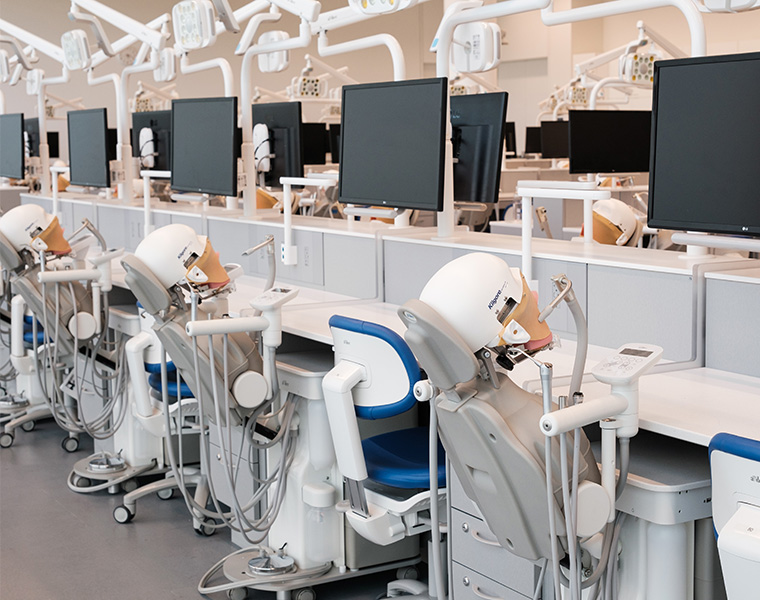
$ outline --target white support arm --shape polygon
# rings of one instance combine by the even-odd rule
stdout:
[[[180,71],[184,74],[190,74],[212,69],[220,69],[223,80],[225,98],[234,96],[233,83],[233,76],[231,67],[228,61],[223,58],[217,58],[208,60],[194,64],[190,64],[189,59],[187,54],[182,54],[180,61]]]
[[[318,51],[321,56],[330,56],[381,46],[385,46],[390,53],[393,65],[394,81],[403,81],[406,77],[406,72],[403,51],[400,44],[396,38],[389,34],[379,34],[330,46],[329,47],[326,32],[322,31],[319,35],[318,40]]]
[[[60,64],[64,63],[64,53],[60,46],[58,46],[30,32],[3,19],[0,19],[0,31],[1,31],[19,40],[45,55],[51,58]]]
[[[612,394],[603,398],[587,401],[551,412],[542,416],[539,422],[541,430],[547,437],[553,437],[610,417],[623,413],[627,409],[629,404],[628,399],[619,394]]]
[[[20,295],[16,295],[12,298],[11,305],[11,356],[19,358],[25,356],[26,352],[23,339],[24,329],[24,317],[26,309],[26,303]]]
[[[269,321],[263,317],[237,317],[233,318],[215,319],[191,321],[186,324],[186,331],[189,336],[195,337],[206,335],[218,335],[236,333],[246,333],[262,331],[269,327]]]
[[[118,54],[138,41],[136,37],[128,34],[111,44],[111,48]],[[160,30],[164,25],[169,23],[169,14],[162,14],[145,25],[151,29]],[[110,58],[106,53],[101,50],[92,55],[91,64],[91,68],[95,68]]]
[[[37,276],[38,282],[47,284],[52,283],[59,283],[81,281],[98,281],[101,277],[101,271],[97,269],[67,269],[65,270],[50,270],[38,272]]]
[[[706,36],[704,22],[701,14],[695,3],[691,0],[615,0],[572,9],[554,13],[551,0],[542,11],[541,16],[543,23],[550,26],[576,22],[671,6],[679,9],[686,19],[691,37],[691,57],[704,56],[706,52]]]
[[[621,92],[626,93],[625,88],[634,88],[651,89],[651,85],[647,84],[637,84],[623,80],[616,76],[615,76],[602,79],[595,84],[590,93],[589,104],[589,110],[595,110],[598,104],[598,97],[603,87],[609,87],[619,89]]]
[[[663,36],[642,22],[640,21],[638,25],[643,34],[644,34],[656,44],[662,48],[674,58],[685,58],[689,56],[678,47]]]
[[[78,7],[86,10],[110,23],[140,41],[147,44],[156,50],[161,50],[166,40],[164,34],[118,11],[103,4],[97,0],[72,0],[72,12]]]
[[[342,67],[337,69],[314,56],[315,55],[307,54],[304,57],[307,62],[318,67],[326,72],[326,76],[330,75],[340,80],[345,84],[351,85],[360,83],[359,81],[351,77],[346,74],[347,67]],[[322,43],[321,36],[319,40],[320,45]]]
[[[144,331],[129,339],[125,345],[125,350],[127,362],[129,370],[131,384],[134,391],[135,403],[135,409],[138,416],[144,418],[149,418],[158,412],[154,408],[151,402],[147,378],[144,363],[144,352],[151,344],[153,339],[151,335]]]
[[[351,390],[360,382],[366,378],[366,370],[360,365],[346,361],[341,361],[323,379],[322,386],[331,434],[335,448],[335,453],[339,469],[342,475],[356,481],[364,481],[368,476]]]

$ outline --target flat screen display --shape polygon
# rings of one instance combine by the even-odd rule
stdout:
[[[40,157],[39,145],[40,147],[39,118],[30,118],[24,120],[24,129],[26,133],[26,150],[31,157]],[[49,158],[60,158],[60,139],[59,132],[55,131],[47,131],[47,141],[49,148]]]
[[[74,185],[93,187],[110,187],[110,179],[109,160],[115,158],[116,144],[107,127],[107,112],[105,108],[68,111],[67,116],[70,174],[70,183]]]
[[[760,52],[655,62],[651,143],[648,222],[651,227],[760,236],[760,193],[758,189],[758,167],[760,159]]]
[[[568,158],[569,154],[568,125],[568,121],[546,121],[541,123],[540,131],[541,143],[541,152],[542,158]]]
[[[313,165],[319,165],[326,164],[326,155],[329,150],[329,140],[327,128],[324,123],[302,123],[302,133],[304,164]]]
[[[237,97],[231,97],[172,100],[171,188],[180,191],[237,197],[237,159],[240,155],[240,137],[237,125]]]
[[[526,127],[525,154],[541,154],[541,127]]]
[[[23,180],[25,167],[24,140],[24,118],[22,113],[0,115],[0,176]]]
[[[494,93],[457,96],[450,97],[450,115],[452,127],[453,154],[455,161],[453,169],[454,177],[454,201],[467,202],[493,203],[498,201],[498,195],[505,135],[507,103],[508,95],[505,91]]]
[[[505,150],[507,154],[511,156],[515,156],[517,152],[515,122],[507,122],[505,129]]]
[[[446,78],[427,79],[343,86],[341,133],[339,195],[341,202],[345,203],[438,211],[442,210],[444,171],[444,141],[446,129],[448,91]]]
[[[285,102],[278,103],[253,104],[253,125],[261,123],[267,125],[269,132],[270,152],[273,156],[270,160],[270,170],[265,176],[266,186],[280,188],[280,177],[303,177],[304,153],[302,142],[303,130],[301,102]]]
[[[132,151],[134,157],[140,157],[143,149],[140,140],[140,133],[145,128],[151,130],[154,150],[154,163],[153,170],[167,171],[171,169],[171,136],[172,110],[160,111],[138,112],[132,114]]]
[[[571,110],[569,114],[569,173],[605,173],[646,172],[649,168],[651,118],[651,111],[583,110]]]
[[[340,124],[329,124],[329,138],[331,161],[334,164],[339,164],[340,160]]]

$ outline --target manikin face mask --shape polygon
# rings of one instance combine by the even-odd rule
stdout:
[[[539,314],[537,298],[529,288],[525,279],[521,275],[522,285],[522,295],[519,303],[511,298],[507,301],[497,317],[503,326],[499,336],[498,346],[523,344],[528,351],[535,350],[545,347],[552,341],[552,334],[547,324],[538,320]]]
[[[207,238],[204,250],[201,256],[194,260],[195,256],[194,254],[189,258],[185,265],[187,269],[185,276],[188,282],[197,285],[202,285],[207,286],[211,289],[217,289],[229,283],[230,279],[226,271],[220,262],[218,254],[214,250],[211,243]]]
[[[30,245],[33,250],[50,252],[55,255],[64,255],[71,252],[71,248],[65,238],[57,217],[53,217],[49,225],[43,230],[38,227],[36,231],[30,231],[31,240]]]

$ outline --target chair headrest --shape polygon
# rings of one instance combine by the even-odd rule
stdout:
[[[129,254],[121,258],[121,263],[126,272],[125,280],[128,286],[148,313],[155,315],[171,306],[171,298],[167,290],[145,264],[133,254]]]
[[[0,232],[0,262],[4,268],[11,270],[18,268],[22,263],[21,258],[18,253],[5,236]]]
[[[411,299],[398,309],[398,315],[407,327],[404,338],[433,384],[443,390],[451,390],[458,384],[470,381],[477,376],[479,370],[476,358],[460,335],[432,308],[421,300]]]

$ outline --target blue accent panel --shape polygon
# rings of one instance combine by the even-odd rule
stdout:
[[[760,441],[742,437],[726,433],[719,433],[712,438],[709,445],[709,450],[710,456],[714,450],[716,450],[750,460],[760,462]]]
[[[418,427],[409,429],[390,432],[367,439],[362,442],[369,479],[385,485],[407,489],[430,489],[428,450],[428,427]],[[445,452],[439,440],[438,447],[438,487],[446,487],[445,463]]]
[[[25,331],[23,337],[23,341],[28,344],[32,344],[34,337],[33,333],[30,329],[30,331]],[[37,331],[37,344],[42,344],[45,342],[44,333],[43,331]]]
[[[145,362],[144,365],[145,371],[152,374],[156,373],[160,374],[161,367],[160,363],[149,363]],[[176,371],[176,367],[172,361],[167,361],[167,372],[170,373]]]
[[[160,393],[162,390],[160,373],[154,373],[149,376],[149,386]],[[176,379],[169,379],[167,387],[169,398],[176,398],[177,394],[177,384]],[[195,397],[193,393],[184,381],[181,382],[181,398],[190,398]]]
[[[34,317],[31,315],[24,315],[24,323],[27,324],[31,325],[33,322]]]
[[[390,345],[399,356],[403,364],[410,382],[408,394],[402,399],[382,406],[368,407],[355,407],[356,414],[360,418],[371,420],[386,418],[400,414],[412,408],[416,402],[413,391],[414,384],[421,378],[420,370],[415,357],[405,341],[396,333],[388,328],[377,324],[338,315],[334,315],[329,320],[329,326],[378,338]]]

